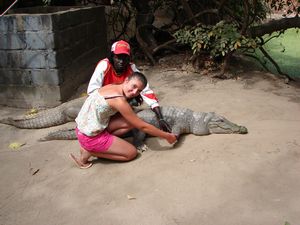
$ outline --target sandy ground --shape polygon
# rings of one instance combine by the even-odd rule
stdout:
[[[239,124],[246,126],[250,133],[246,135],[229,135],[217,134],[206,136],[185,135],[175,149],[159,138],[150,138],[146,141],[150,149],[140,155],[136,160],[126,163],[118,163],[105,160],[96,160],[94,165],[88,170],[79,170],[68,156],[70,152],[78,154],[79,148],[77,141],[62,141],[40,142],[36,141],[52,129],[32,130],[22,130],[6,125],[0,124],[0,181],[0,225],[31,225],[35,224],[52,225],[79,225],[83,224],[120,225],[194,225],[198,224],[215,225],[283,225],[287,222],[291,225],[299,224],[300,218],[300,89],[283,83],[272,76],[255,71],[237,74],[237,79],[216,81],[206,77],[173,69],[142,67],[158,97],[161,105],[172,105],[186,107],[199,111],[214,111]],[[25,112],[19,109],[0,107],[0,116],[18,115]],[[8,147],[10,142],[27,143],[17,150],[12,150]]]

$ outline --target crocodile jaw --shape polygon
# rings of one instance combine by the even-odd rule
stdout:
[[[247,128],[243,126],[240,126],[236,124],[231,122],[223,117],[219,116],[217,118],[213,118],[212,120],[208,122],[208,128],[211,134],[230,134],[234,133],[239,134],[247,134],[248,132]]]

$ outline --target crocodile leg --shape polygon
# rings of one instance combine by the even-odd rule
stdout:
[[[143,132],[138,130],[139,129],[134,129],[132,130],[133,134],[133,144],[140,152],[144,152],[144,151],[148,150],[148,148],[146,144],[144,144],[144,141],[146,137],[146,133]]]

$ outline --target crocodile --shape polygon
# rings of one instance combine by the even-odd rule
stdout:
[[[183,134],[193,134],[198,136],[202,135],[217,134],[245,134],[249,132],[246,127],[238,125],[230,121],[224,117],[214,112],[196,112],[192,110],[187,108],[183,108],[168,106],[161,107],[162,114],[170,126],[173,133],[178,137]],[[56,131],[50,133],[45,137],[40,139],[40,141],[59,140],[67,140],[76,139],[75,132],[73,128],[69,128]],[[145,109],[137,112],[137,116],[146,122],[151,124],[159,128],[159,124],[153,111],[149,109]],[[143,151],[147,149],[147,147],[144,143],[146,136],[144,132],[134,129],[132,133],[133,137],[133,143],[139,150]]]
[[[249,133],[246,127],[235,124],[224,117],[214,112],[196,112],[190,109],[171,106],[164,106],[160,108],[163,116],[170,126],[173,133],[179,137],[182,134],[206,135],[213,134],[230,134],[234,133],[241,134]],[[87,97],[81,97],[62,104],[54,108],[42,111],[32,116],[24,116],[20,118],[9,118],[1,119],[0,122],[24,129],[37,129],[55,126],[74,121],[84,102]],[[71,140],[76,139],[75,131],[74,128],[58,130],[50,133],[45,137],[41,138],[40,141],[59,140]],[[137,116],[146,122],[151,124],[159,128],[159,124],[155,114],[151,109],[145,109],[137,112]],[[144,146],[143,142],[147,134],[137,130],[132,131],[135,146]]]

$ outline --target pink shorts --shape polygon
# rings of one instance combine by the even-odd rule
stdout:
[[[76,134],[81,147],[88,151],[93,152],[104,152],[108,150],[112,144],[115,137],[105,130],[99,134],[95,136],[88,136],[82,133],[76,127]]]

